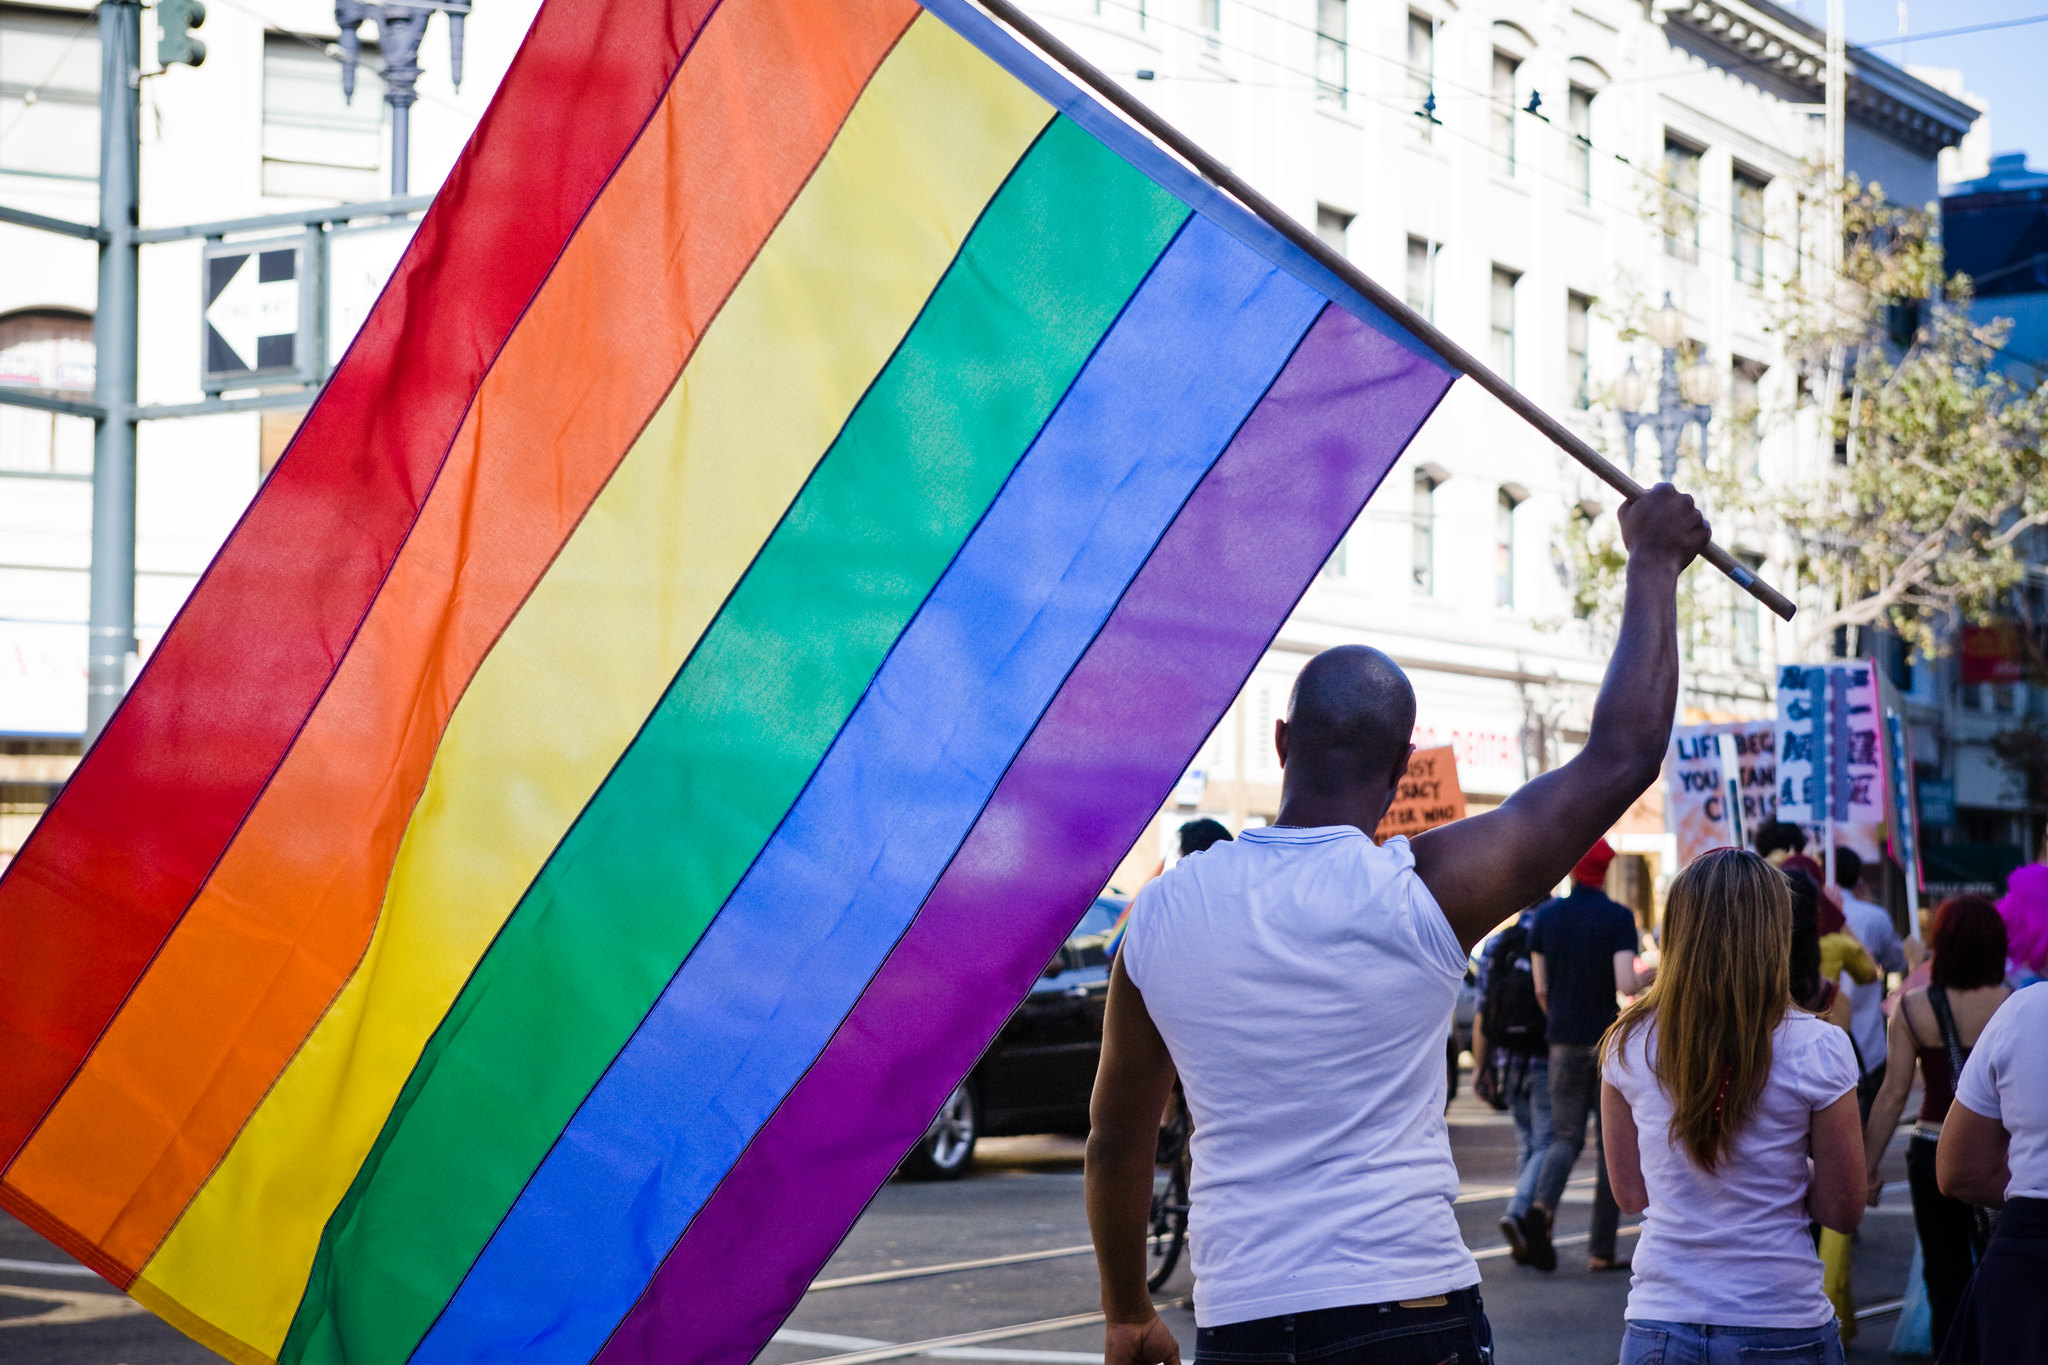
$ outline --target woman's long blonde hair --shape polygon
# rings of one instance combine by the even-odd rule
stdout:
[[[1662,964],[1654,984],[1628,1006],[1602,1040],[1602,1057],[1611,1059],[1637,1030],[1654,1019],[1656,1029],[1654,1073],[1673,1106],[1670,1134],[1702,1168],[1711,1171],[1749,1118],[1770,1072],[1773,1032],[1791,1005],[1789,977],[1792,911],[1787,879],[1756,853],[1724,848],[1698,857],[1673,881],[1667,901],[1662,942]]]

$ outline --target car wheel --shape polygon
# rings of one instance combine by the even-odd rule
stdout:
[[[901,1171],[907,1178],[919,1180],[951,1180],[961,1177],[970,1166],[978,1134],[978,1109],[973,1090],[963,1082],[950,1096],[916,1146],[902,1164]]]

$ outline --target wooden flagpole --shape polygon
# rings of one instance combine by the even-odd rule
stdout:
[[[1268,224],[1436,351],[1450,366],[1483,387],[1627,500],[1641,496],[1644,488],[1592,448],[1574,432],[1489,369],[1405,303],[1378,285],[1349,261],[1008,0],[976,0],[985,10],[1021,35],[1176,154],[1192,168]],[[1702,557],[1784,620],[1791,621],[1796,611],[1794,603],[1752,573],[1718,544],[1710,542]]]

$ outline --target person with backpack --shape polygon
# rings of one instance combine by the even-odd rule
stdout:
[[[1551,1133],[1546,1018],[1536,995],[1529,943],[1537,907],[1531,906],[1489,940],[1481,952],[1478,984],[1481,1003],[1474,1022],[1475,1094],[1512,1114],[1517,1137],[1517,1184],[1499,1224],[1517,1263],[1528,1263],[1529,1248],[1521,1233],[1521,1222],[1529,1209]]]

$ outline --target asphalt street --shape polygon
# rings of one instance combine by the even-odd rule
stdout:
[[[882,1359],[940,1359],[1042,1365],[1093,1365],[1102,1358],[1093,1258],[1085,1253],[1010,1259],[1080,1248],[1087,1242],[1081,1183],[1081,1143],[1064,1137],[987,1140],[969,1177],[951,1184],[893,1183],[884,1189],[759,1361],[761,1365],[859,1365]],[[1592,1195],[1590,1151],[1583,1157],[1559,1220],[1560,1266],[1551,1276],[1511,1264],[1496,1230],[1514,1160],[1510,1121],[1464,1094],[1451,1106],[1451,1132],[1464,1190],[1457,1211],[1468,1244],[1480,1253],[1485,1297],[1501,1365],[1609,1365],[1618,1355],[1628,1275],[1588,1273],[1582,1244]],[[110,1288],[26,1228],[0,1215],[0,1361],[10,1365],[181,1365],[218,1359]],[[1911,1252],[1911,1216],[1901,1184],[1866,1219],[1856,1252],[1855,1283],[1859,1307],[1878,1310],[1849,1349],[1851,1362],[1887,1361],[1894,1318],[1881,1310],[1901,1294]],[[1192,1357],[1191,1278],[1183,1265],[1161,1293],[1165,1316]],[[1888,1155],[1887,1179],[1903,1182],[1903,1141]],[[999,1264],[934,1270],[994,1258]]]

